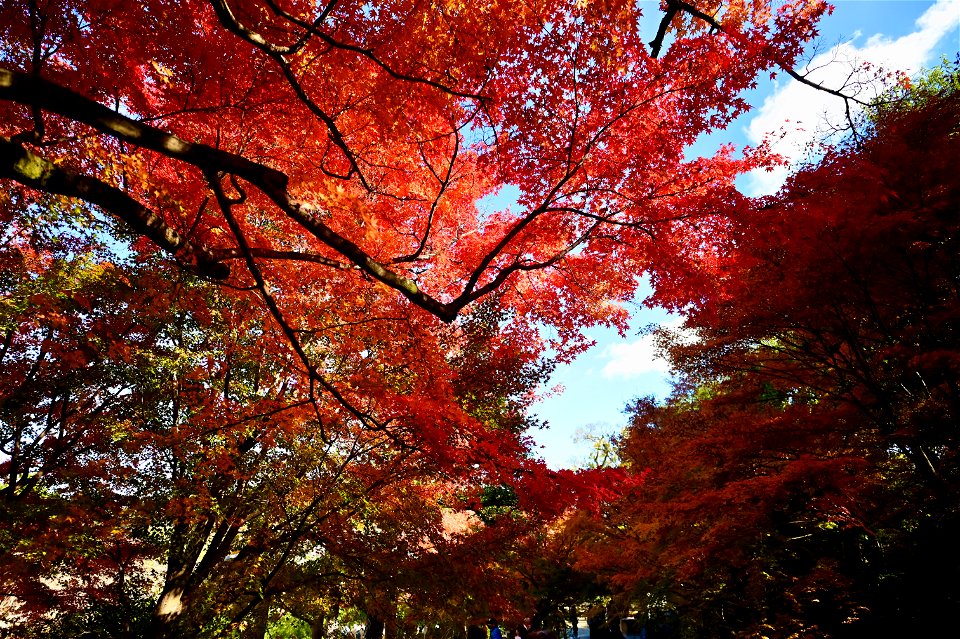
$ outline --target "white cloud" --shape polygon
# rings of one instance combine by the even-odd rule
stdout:
[[[670,373],[670,363],[661,356],[657,348],[654,335],[646,334],[632,341],[610,344],[603,351],[601,357],[607,360],[601,371],[604,378],[629,379],[652,373],[656,373],[665,376]],[[660,324],[661,328],[671,331],[684,342],[690,342],[697,338],[687,330],[682,328],[683,318],[675,318],[670,321]]]
[[[853,40],[839,44],[829,51],[814,58],[808,66],[810,80],[835,88],[850,84],[852,70],[862,61],[889,71],[897,70],[912,75],[930,62],[939,43],[948,35],[960,28],[960,0],[938,0],[916,20],[914,32],[894,39],[879,33],[869,37],[862,46],[856,46]],[[746,127],[747,136],[754,145],[769,137],[774,150],[792,163],[803,159],[811,145],[824,137],[833,125],[843,123],[845,106],[841,99],[791,80],[775,88]],[[777,192],[790,171],[785,167],[769,172],[761,170],[749,174],[744,190],[753,196]],[[859,97],[867,99],[876,95],[880,87],[875,84],[860,87]]]
[[[664,375],[669,373],[669,363],[658,355],[653,335],[643,335],[639,339],[629,342],[611,344],[604,349],[603,356],[608,360],[601,371],[605,378],[622,378],[627,379],[636,377],[649,373],[659,373]]]

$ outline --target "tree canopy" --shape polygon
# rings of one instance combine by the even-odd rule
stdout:
[[[730,211],[730,239],[710,294],[691,296],[684,335],[660,335],[681,379],[669,401],[637,400],[620,455],[645,481],[619,503],[618,516],[600,525],[600,541],[582,546],[581,566],[605,574],[653,619],[670,609],[680,615],[673,628],[715,636],[854,637],[924,634],[944,625],[957,602],[957,590],[939,577],[957,571],[958,445],[955,417],[958,409],[958,218],[960,187],[954,172],[960,156],[960,93],[956,92],[957,66],[946,64],[917,84],[888,94],[864,124],[868,129],[793,175],[778,195],[749,201]]]
[[[551,472],[530,451],[527,408],[551,366],[586,349],[591,325],[627,326],[624,307],[643,273],[653,273],[661,300],[686,300],[720,278],[729,292],[756,255],[730,262],[717,242],[745,231],[730,213],[749,207],[733,185],[736,175],[772,160],[765,147],[687,158],[687,146],[748,109],[742,95],[763,74],[783,72],[802,79],[790,66],[828,8],[822,0],[664,0],[658,11],[628,1],[536,2],[221,0],[11,0],[0,5],[0,288],[0,447],[0,583],[15,631],[77,636],[95,626],[114,636],[224,636],[261,631],[272,606],[297,615],[318,629],[347,608],[393,636],[425,620],[454,626],[495,615],[519,614],[536,596],[532,575],[561,575],[570,543],[559,523],[597,512],[640,479],[615,468]],[[641,25],[656,35],[644,43]]]

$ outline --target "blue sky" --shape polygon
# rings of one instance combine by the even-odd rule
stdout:
[[[589,332],[597,344],[571,365],[560,367],[552,376],[548,397],[533,407],[533,412],[550,425],[549,429],[530,432],[539,446],[539,454],[554,468],[577,466],[585,455],[584,444],[575,441],[578,430],[589,429],[601,433],[617,432],[627,424],[622,408],[634,397],[649,395],[664,396],[670,392],[667,363],[657,358],[650,339],[637,333],[648,324],[676,321],[661,309],[647,309],[638,303],[632,306],[631,331],[625,340],[609,329]],[[936,65],[943,55],[954,58],[960,49],[960,0],[835,0],[833,14],[822,19],[819,39],[807,49],[813,79],[836,88],[848,76],[853,61],[865,60],[890,70],[901,70],[913,76],[919,69]],[[804,158],[806,143],[821,135],[826,125],[840,120],[843,107],[840,101],[788,79],[780,78],[766,83],[747,96],[754,108],[725,130],[695,145],[694,152],[707,153],[720,142],[732,142],[738,146],[758,144],[767,134],[781,138],[774,149],[794,162]],[[738,183],[745,193],[756,195],[776,192],[788,172],[782,171],[743,176]],[[651,6],[646,15],[656,15],[658,1],[642,1]],[[636,299],[641,300],[647,295],[642,288]]]

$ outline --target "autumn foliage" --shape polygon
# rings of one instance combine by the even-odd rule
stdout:
[[[551,525],[571,507],[597,513],[623,476],[550,471],[529,451],[527,408],[553,362],[574,356],[589,344],[583,330],[598,324],[625,327],[624,301],[632,296],[640,273],[694,257],[713,270],[707,249],[722,210],[737,202],[734,177],[768,160],[764,148],[688,159],[684,149],[700,135],[722,127],[747,107],[740,95],[761,74],[787,69],[827,8],[821,0],[664,2],[659,12],[632,2],[304,2],[297,0],[13,0],[0,4],[0,218],[3,222],[0,323],[0,586],[14,631],[75,636],[92,629],[116,636],[211,636],[261,633],[273,609],[294,613],[319,631],[346,609],[394,636],[426,619],[454,626],[493,613],[519,615],[532,596],[522,576],[534,574]],[[656,35],[644,43],[640,25]]]
[[[739,202],[729,215],[729,244],[717,253],[722,274],[706,292],[691,285],[685,333],[661,335],[680,377],[674,395],[665,403],[637,400],[620,455],[646,481],[618,505],[620,515],[582,550],[581,565],[607,575],[652,620],[671,613],[673,630],[715,636],[820,637],[917,636],[943,628],[957,604],[958,589],[940,579],[960,567],[955,541],[960,525],[957,415],[960,350],[958,339],[960,186],[955,171],[960,156],[960,105],[954,66],[945,83],[896,92],[864,122],[865,136],[828,150],[820,161],[797,172],[777,196]]]

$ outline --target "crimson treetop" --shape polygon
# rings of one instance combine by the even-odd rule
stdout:
[[[459,3],[239,0],[123,3],[118,1],[8,2],[1,11],[2,34],[0,174],[37,189],[81,198],[124,220],[132,229],[201,274],[227,282],[255,284],[268,301],[287,286],[273,268],[282,259],[323,266],[311,274],[334,294],[346,279],[373,278],[445,322],[482,295],[509,284],[506,303],[559,328],[623,318],[607,301],[625,299],[652,257],[678,243],[700,241],[688,217],[730,194],[732,176],[758,159],[735,160],[727,148],[711,159],[684,160],[683,151],[699,134],[722,126],[747,106],[738,94],[770,67],[787,68],[827,7],[821,0],[787,2],[774,13],[769,2],[664,1],[662,14],[645,16],[636,2]],[[519,188],[518,205],[495,211],[479,211],[475,202],[509,185]],[[639,25],[645,20],[660,24],[654,43],[642,42]],[[270,300],[275,317],[293,312]]]

